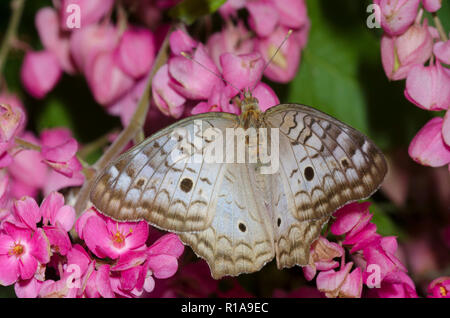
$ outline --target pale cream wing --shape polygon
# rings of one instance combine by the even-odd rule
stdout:
[[[219,191],[215,215],[211,224],[206,230],[194,233],[179,233],[181,240],[192,247],[195,253],[206,260],[210,267],[213,278],[218,279],[224,276],[236,276],[242,273],[249,273],[257,271],[274,258],[274,242],[271,221],[262,197],[256,191],[255,185],[251,183],[248,169],[254,169],[255,165],[237,164],[227,164],[223,181]]]
[[[366,198],[378,189],[387,172],[387,167],[383,154],[366,136],[349,126],[328,115],[307,106],[295,104],[285,104],[270,108],[264,114],[264,120],[269,127],[280,127],[280,172],[289,210],[298,221],[315,220],[330,216],[338,208],[350,202]]]
[[[267,176],[268,188],[271,188],[271,203],[270,211],[273,227],[274,239],[277,267],[280,269],[297,265],[308,265],[309,259],[310,245],[317,239],[321,232],[322,228],[329,220],[329,216],[313,219],[300,221],[294,217],[293,211],[296,209],[293,199],[289,197],[289,192],[284,189],[289,188],[289,180],[280,173]]]
[[[201,155],[204,148],[210,141],[203,133],[206,129],[213,127],[225,134],[225,129],[234,127],[238,124],[236,115],[221,113],[210,113],[190,117],[166,128],[152,136],[122,155],[110,164],[98,178],[91,192],[91,201],[101,212],[117,220],[140,220],[144,219],[157,227],[177,232],[188,231],[201,231],[210,225],[215,213],[218,198],[217,192],[224,176],[223,163],[207,163]],[[191,138],[180,138],[183,133]]]

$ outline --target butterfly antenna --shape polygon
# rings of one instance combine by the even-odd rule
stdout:
[[[262,74],[264,73],[267,68],[271,63],[282,47],[287,40],[293,32],[293,31],[294,30],[290,29],[283,40],[269,60],[265,65],[261,73]],[[255,85],[252,90],[254,90],[256,86],[257,85]]]
[[[222,80],[228,84],[235,89],[244,96],[244,92],[225,79],[223,76],[215,72],[208,68],[204,65],[194,59],[188,54],[185,52],[181,52],[180,54],[184,57],[194,62],[209,72]]]

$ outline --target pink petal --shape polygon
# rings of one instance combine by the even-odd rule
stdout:
[[[264,37],[270,35],[274,30],[278,23],[279,17],[278,13],[274,5],[268,0],[261,0],[259,1],[248,1],[246,5],[250,15],[249,22],[251,27],[260,37]]]
[[[450,111],[447,111],[444,118],[442,129],[442,133],[444,141],[446,144],[446,146],[450,146]]]
[[[135,288],[140,270],[140,268],[136,266],[121,272],[120,281],[120,283],[121,289],[126,290],[131,290]]]
[[[59,226],[64,230],[68,233],[72,228],[74,224],[76,218],[76,214],[74,209],[72,206],[66,205],[64,206],[58,210],[55,216],[55,224]]]
[[[110,266],[108,265],[103,265],[98,269],[95,282],[97,287],[98,291],[102,297],[107,298],[114,298],[115,296],[111,286],[110,277],[109,278]]]
[[[240,90],[245,88],[250,89],[254,88],[261,78],[263,69],[265,64],[259,53],[252,53],[238,56],[231,53],[225,53],[220,56],[220,61],[223,71],[223,75],[224,79],[235,86]]]
[[[19,277],[19,264],[18,260],[14,257],[11,257],[7,255],[0,255],[0,284],[4,286],[8,286],[16,282]]]
[[[169,66],[166,64],[159,69],[155,75],[152,86],[152,96],[158,109],[164,114],[171,117],[179,118],[182,114],[184,110],[184,106],[186,99],[169,86],[171,79],[169,75]]]
[[[50,249],[49,242],[42,228],[38,228],[35,232],[32,238],[30,245],[31,249],[30,253],[42,264],[47,264],[50,260],[51,253]]]
[[[435,44],[433,48],[433,52],[436,57],[441,63],[450,65],[450,39],[445,42],[441,41]]]
[[[261,111],[265,111],[271,107],[281,104],[277,96],[273,90],[270,86],[264,83],[260,82],[255,88],[253,91],[253,97],[255,97],[258,101],[258,105],[261,110]]]
[[[311,265],[307,265],[307,266],[302,267],[303,273],[307,281],[311,281],[315,276],[317,272],[316,269],[316,267]]]
[[[29,253],[26,253],[20,257],[19,264],[19,270],[21,279],[29,279],[33,277],[37,269],[38,265],[38,263],[36,259]]]
[[[41,220],[41,214],[39,210],[39,207],[34,199],[29,197],[24,197],[21,199],[16,201],[14,205],[14,212],[17,218],[32,230],[36,230],[36,224]]]
[[[116,101],[132,88],[134,81],[131,77],[124,73],[117,64],[114,59],[114,54],[111,52],[104,52],[106,53],[101,53],[94,59],[90,68],[86,70],[86,77],[92,92],[97,102],[102,105],[107,105]]]
[[[126,251],[125,253],[120,255],[119,258],[116,263],[113,267],[112,269],[115,271],[120,271],[127,270],[133,267],[139,266],[145,262],[147,258],[147,252],[145,249],[142,249],[138,250]]]
[[[42,214],[43,218],[43,222],[46,226],[50,221],[51,224],[55,224],[55,221],[56,215],[59,209],[61,209],[64,205],[64,199],[63,195],[57,192],[53,192],[46,196],[46,197],[41,204],[40,209],[40,213]]]
[[[418,65],[410,70],[406,83],[405,95],[407,99],[419,107],[428,110],[446,110],[450,105],[450,77],[443,69],[443,68],[439,62],[435,65],[428,66]]]
[[[377,3],[381,10],[381,26],[388,34],[393,35],[398,35],[404,33],[407,28],[413,23],[417,15],[418,8],[421,0],[399,0],[395,1],[387,0],[378,0]]]
[[[321,272],[317,275],[316,282],[318,290],[322,292],[326,293],[327,297],[336,297],[339,293],[340,289],[348,275],[354,263],[351,262],[346,264],[344,268],[336,272],[333,270]]]
[[[144,245],[148,237],[149,229],[147,222],[143,221],[141,221],[135,225],[133,224],[134,225],[131,231],[131,235],[130,235],[126,237],[127,245],[128,249],[133,249],[138,248]]]
[[[222,80],[212,73],[219,73],[214,63],[209,56],[205,48],[202,44],[200,44],[195,51],[193,58],[197,63],[190,60],[185,57],[174,57],[169,60],[169,74],[176,82],[171,82],[171,87],[184,97],[191,99],[205,99],[209,98],[212,88],[217,85],[220,85],[221,81]],[[200,62],[203,66],[199,66]]]
[[[116,57],[119,67],[128,75],[136,79],[138,79],[149,73],[153,63],[155,55],[154,37],[150,30],[144,28],[130,27],[124,33],[116,51]]]
[[[148,251],[149,255],[155,255],[162,254],[169,255],[173,256],[177,258],[181,256],[184,250],[184,245],[176,234],[171,233],[165,235],[160,238],[149,247]]]
[[[41,152],[45,160],[56,162],[66,162],[70,160],[76,153],[78,149],[78,144],[75,139],[71,138],[65,142],[55,147],[48,147],[44,144]]]
[[[49,241],[52,248],[58,253],[64,256],[71,248],[71,244],[70,239],[66,231],[65,231],[58,227],[50,226],[45,226],[44,229],[46,235]]]
[[[85,178],[84,174],[76,169],[70,168],[72,175],[73,176],[69,177],[65,176],[59,172],[55,170],[51,169],[49,172],[43,189],[44,195],[48,195],[50,193],[54,191],[58,191],[64,188],[71,187],[81,186],[84,182]],[[78,159],[72,158],[78,163]]]
[[[417,134],[411,142],[408,151],[411,158],[415,161],[423,165],[435,167],[446,165],[450,162],[450,147],[445,144],[442,134],[443,118],[437,117],[429,121]]]
[[[29,51],[25,56],[21,70],[21,80],[28,93],[34,97],[39,99],[44,97],[48,92],[52,90],[61,77],[62,73],[59,63],[54,54],[48,51],[35,52]]]
[[[7,255],[12,247],[14,246],[15,241],[9,235],[1,234],[0,235],[0,255]]]
[[[83,229],[83,237],[88,248],[96,255],[101,258],[106,257],[105,250],[110,250],[111,238],[111,234],[108,232],[105,221],[98,216],[90,216],[87,220],[85,225]],[[113,257],[117,257],[117,255],[113,255]]]
[[[356,203],[350,203],[339,209],[334,213],[335,220],[330,228],[331,232],[335,235],[342,235],[349,232],[360,223],[362,219],[365,220],[362,224],[367,224],[367,220],[365,218],[368,213],[368,206],[371,204],[367,202],[362,204]]]
[[[279,23],[289,28],[297,29],[302,27],[308,23],[308,19],[306,6],[304,0],[275,0],[277,1],[272,1],[276,8],[279,14],[280,20],[279,18]]]
[[[362,278],[361,269],[358,267],[349,274],[342,285],[340,291],[340,295],[341,297],[356,298],[361,298],[362,286]]]
[[[99,22],[101,18],[107,14],[112,9],[114,4],[114,0],[62,0],[60,13],[61,19],[61,25],[63,29],[67,30],[71,30],[69,22],[74,11],[69,10],[69,5],[74,4],[79,5],[80,17],[80,27],[82,28],[95,23]]]
[[[429,12],[434,12],[438,11],[441,7],[442,3],[442,0],[422,0],[423,7]]]
[[[76,244],[72,246],[72,247],[67,253],[66,258],[67,256],[67,263],[68,265],[73,264],[78,265],[80,269],[80,274],[83,274],[87,270],[91,260],[88,254],[81,245],[77,244]]]
[[[366,247],[367,245],[379,240],[380,235],[376,234],[376,225],[372,223],[368,223],[363,229],[351,236],[347,235],[347,236],[343,242],[344,245],[349,245],[349,246],[353,245],[351,251],[353,253]]]
[[[96,208],[90,208],[86,210],[85,210],[77,220],[75,226],[78,235],[83,241],[84,239],[84,235],[83,231],[85,227],[87,220],[91,217],[96,216],[94,217],[99,217],[95,209]]]
[[[153,272],[155,277],[161,279],[169,278],[175,274],[178,268],[178,262],[176,258],[170,255],[156,255],[152,256],[149,256],[148,263],[149,263],[149,267]]]
[[[18,298],[37,298],[41,289],[43,282],[36,279],[36,278],[32,278],[28,280],[21,280],[16,283],[14,287],[14,289],[15,293]]]
[[[171,34],[169,38],[169,42],[171,50],[175,55],[179,55],[182,53],[180,52],[190,53],[197,46],[197,42],[193,39],[186,33],[180,30],[176,30],[171,33]]]

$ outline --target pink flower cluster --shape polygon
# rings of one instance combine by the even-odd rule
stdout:
[[[44,130],[38,138],[31,132],[25,130],[26,114],[23,105],[15,95],[5,92],[0,94],[0,168],[4,168],[0,173],[0,184],[4,185],[0,189],[0,209],[10,204],[12,198],[20,198],[24,196],[36,197],[40,190],[45,194],[70,186],[79,186],[85,181],[82,172],[82,166],[76,156],[78,145],[68,129],[58,128]]]
[[[161,237],[149,246],[145,245],[150,231],[146,222],[132,223],[134,222],[119,223],[105,217],[92,209],[88,210],[75,222],[75,211],[71,206],[65,205],[63,196],[57,192],[53,192],[47,196],[39,207],[34,199],[26,197],[16,201],[11,211],[0,224],[0,284],[6,286],[14,284],[17,297],[139,297],[145,292],[150,293],[156,284],[154,278],[163,279],[172,276],[178,269],[178,257],[182,254],[184,246],[175,234],[168,234]],[[79,244],[72,244],[69,232],[75,224],[79,238],[84,239],[86,248]],[[52,269],[57,274],[53,274],[48,269]]]
[[[369,211],[370,202],[363,203],[351,203],[338,210],[334,214],[335,219],[330,228],[331,233],[339,238],[338,243],[330,242],[325,237],[321,237],[311,246],[310,265],[303,268],[305,278],[310,281],[317,275],[316,280],[317,288],[328,297],[361,297],[363,289],[363,284],[370,288],[369,296],[380,297],[398,297],[403,298],[417,297],[414,283],[407,274],[407,269],[397,257],[397,241],[395,237],[383,237],[376,233],[376,225],[371,223],[372,215]],[[346,262],[345,248],[349,251],[352,261]],[[340,262],[335,260],[340,257]]]
[[[293,79],[299,67],[301,51],[306,43],[309,29],[309,21],[306,14],[306,8],[303,0],[275,1],[268,0],[254,1],[230,1],[218,9],[227,24],[222,31],[211,35],[206,44],[200,43],[181,30],[174,31],[170,37],[170,46],[172,54],[167,64],[159,69],[153,81],[152,92],[156,106],[166,115],[179,118],[189,110],[186,114],[197,114],[212,111],[239,113],[239,99],[233,100],[243,89],[251,89],[263,111],[280,102],[270,86],[260,82],[263,74],[273,81],[285,83]],[[234,22],[237,18],[237,11],[245,8],[249,13],[249,23],[255,35],[245,28],[243,21]],[[274,54],[290,30],[292,34],[276,55]],[[273,57],[273,61],[265,67],[266,63]],[[184,55],[190,55],[189,59]]]
[[[22,66],[21,75],[23,85],[30,94],[36,98],[43,98],[49,91],[53,89],[59,80],[63,71],[69,74],[82,73],[85,78],[96,101],[107,108],[109,113],[120,116],[124,125],[127,125],[136,105],[136,96],[141,96],[143,92],[145,79],[153,64],[156,48],[155,37],[149,29],[128,24],[125,28],[120,25],[121,21],[115,25],[111,23],[108,15],[113,8],[114,0],[62,0],[55,2],[56,8],[46,7],[39,10],[35,18],[35,22],[44,50],[39,52],[31,51],[27,52]],[[70,4],[79,5],[81,18],[79,27],[71,27]]]
[[[387,76],[391,80],[406,80],[405,96],[410,102],[419,107],[431,111],[437,111],[448,110],[450,106],[450,70],[448,66],[450,62],[450,41],[442,38],[437,29],[428,25],[427,19],[422,19],[424,9],[430,12],[437,12],[441,6],[441,0],[398,0],[394,1],[382,0],[373,0],[379,6],[381,25],[385,32],[381,41],[381,50],[383,66]],[[429,121],[418,133],[412,141],[409,147],[409,155],[418,163],[433,167],[448,165],[450,161],[450,113],[447,111],[444,119],[436,117]]]

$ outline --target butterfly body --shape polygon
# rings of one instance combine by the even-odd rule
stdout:
[[[208,262],[213,277],[217,279],[226,275],[234,276],[257,271],[275,257],[279,268],[309,264],[309,247],[319,236],[322,228],[335,210],[350,202],[369,197],[380,185],[387,171],[387,167],[383,155],[369,139],[359,132],[334,118],[307,106],[295,104],[286,104],[273,107],[264,112],[260,111],[256,100],[248,92],[244,97],[241,116],[225,113],[209,113],[189,117],[153,135],[112,162],[98,178],[91,192],[91,201],[100,211],[117,220],[145,220],[157,227],[177,233],[183,242],[193,248],[194,252]],[[246,135],[245,162],[236,160],[237,143],[224,142],[224,161],[210,162],[201,157],[212,140],[201,134],[211,127],[226,136],[228,129],[256,130],[256,136]],[[171,137],[171,132],[180,127],[203,142],[188,141],[192,146],[188,156],[192,158],[199,156],[201,160],[179,160],[170,155],[178,142]],[[275,168],[270,174],[260,172],[269,164],[258,157],[263,153],[264,142],[271,154],[278,153]],[[246,160],[256,153],[257,161]],[[199,119],[203,125],[199,128],[196,123]],[[251,147],[253,136],[257,143]],[[265,136],[264,129],[269,131]]]

